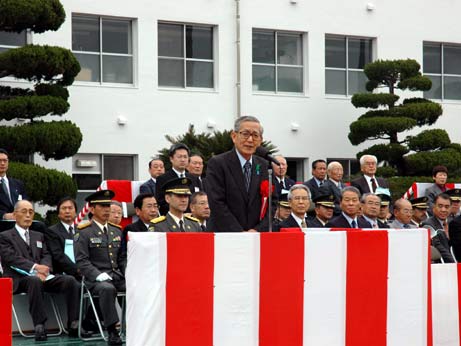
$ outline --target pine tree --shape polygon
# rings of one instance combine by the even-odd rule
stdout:
[[[80,129],[70,121],[43,121],[39,118],[49,115],[60,116],[66,113],[69,108],[67,87],[72,84],[80,69],[79,63],[69,50],[60,47],[31,45],[8,50],[0,54],[0,78],[11,77],[28,81],[24,88],[12,87],[4,85],[0,86],[0,120],[22,119],[21,125],[9,126],[0,126],[0,146],[8,151],[11,160],[23,163],[11,163],[8,174],[24,181],[30,199],[52,205],[56,204],[57,200],[65,195],[75,196],[77,188],[71,177],[67,174],[28,163],[34,153],[38,153],[46,160],[53,159],[58,160],[70,157],[78,151],[82,140]],[[65,20],[65,11],[59,0],[0,0],[0,31],[12,33],[20,33],[27,30],[33,33],[42,33],[48,30],[57,30]]]

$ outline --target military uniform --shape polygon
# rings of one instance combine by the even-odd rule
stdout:
[[[152,220],[149,227],[149,231],[163,232],[181,232],[179,226],[168,212],[166,216],[161,216],[157,218]],[[190,216],[184,215],[184,232],[201,232],[202,230],[200,226],[199,220]]]
[[[102,225],[94,221],[78,226],[78,231],[74,239],[74,247],[75,257],[77,265],[85,279],[85,283],[92,293],[99,296],[99,305],[105,325],[113,327],[119,320],[115,304],[115,299],[118,291],[125,291],[126,289],[124,274],[126,266],[126,256],[125,252],[121,251],[121,242],[122,234],[120,226],[109,223]],[[110,200],[113,196],[113,193],[105,199],[100,197],[100,194],[110,190],[103,190],[95,193],[87,198],[90,203],[97,204],[106,205],[110,204]],[[110,276],[111,280],[99,281],[97,279],[103,272]],[[117,340],[113,343],[110,341],[113,336],[109,336],[109,345],[117,345],[122,341]]]

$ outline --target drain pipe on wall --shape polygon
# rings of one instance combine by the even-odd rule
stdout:
[[[237,111],[236,118],[241,117],[241,72],[240,74],[241,69],[241,65],[240,42],[240,0],[235,0],[236,8],[236,53],[237,57],[236,62],[236,83]]]

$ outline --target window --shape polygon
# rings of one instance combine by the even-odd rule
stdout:
[[[461,45],[438,43],[423,43],[423,67],[424,75],[431,79],[432,83],[432,88],[428,91],[424,93],[424,97],[434,99],[442,99],[461,100]]]
[[[72,20],[72,49],[81,66],[81,70],[75,80],[82,81],[105,83],[120,83],[133,84],[133,65],[132,30],[132,20],[99,17],[95,16],[73,15]]]
[[[341,36],[326,36],[325,41],[325,93],[349,96],[359,92],[366,92],[365,86],[368,79],[363,71],[365,65],[372,61],[372,39],[368,38],[356,38]]]
[[[12,48],[16,48],[27,44],[27,32],[23,31],[19,33],[0,31],[0,53],[1,53],[8,50]]]
[[[297,93],[302,93],[304,89],[303,84],[303,54],[302,33],[297,33],[262,30],[253,30],[252,67],[252,77],[253,91],[258,91],[278,93],[280,92]]]
[[[158,86],[163,87],[190,88],[214,88],[213,27],[200,25],[189,25],[166,23],[158,23]]]
[[[77,200],[79,211],[85,204],[85,197],[94,192],[100,185],[103,180],[135,180],[136,172],[135,173],[136,156],[132,155],[86,154],[78,154],[73,157],[73,172],[72,176],[78,187]]]

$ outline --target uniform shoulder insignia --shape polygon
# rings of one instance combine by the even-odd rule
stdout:
[[[151,220],[151,223],[155,224],[159,222],[161,222],[165,220],[166,220],[166,216],[160,216],[156,218]]]
[[[122,229],[122,226],[116,224],[111,222],[109,222],[107,223],[119,229]]]
[[[88,222],[84,222],[77,225],[77,229],[80,230],[81,230],[91,225],[91,221],[86,221]]]
[[[200,221],[196,218],[189,215],[184,215],[184,217],[190,220],[200,223]]]

